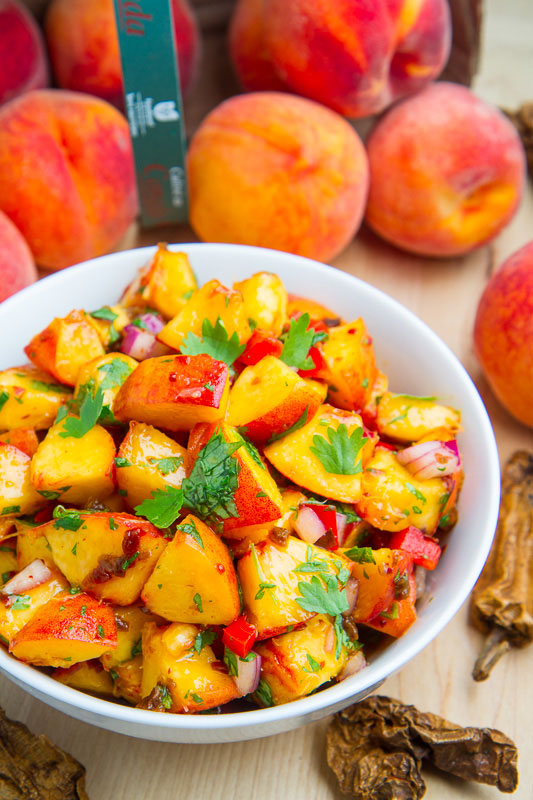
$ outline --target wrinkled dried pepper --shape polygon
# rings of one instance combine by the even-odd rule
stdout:
[[[476,681],[485,680],[498,660],[512,647],[522,647],[533,641],[533,454],[518,450],[504,467],[502,482],[502,495],[497,532],[488,560],[472,594],[471,619],[480,630],[488,635],[473,670],[473,676]]]
[[[518,784],[517,751],[513,742],[497,730],[458,726],[437,715],[419,712],[415,707],[384,696],[372,696],[336,714],[327,731],[327,761],[337,778],[341,791],[360,800],[418,800],[424,796],[426,789],[420,770],[424,762],[430,762],[439,769],[462,779],[496,786],[503,792],[513,792]]]

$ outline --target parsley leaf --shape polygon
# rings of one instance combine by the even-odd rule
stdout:
[[[304,313],[296,319],[291,319],[289,331],[279,359],[289,366],[304,370],[308,370],[314,368],[314,362],[308,355],[316,333],[313,329],[308,329],[310,321],[310,317],[308,313]]]
[[[318,458],[326,471],[331,474],[350,475],[356,475],[363,471],[361,460],[358,456],[367,439],[364,437],[362,427],[356,427],[350,435],[345,424],[341,422],[336,429],[330,426],[327,430],[328,441],[324,436],[316,434],[313,437],[313,444],[310,448],[311,452]]]
[[[208,630],[204,630],[199,632],[195,638],[193,648],[196,652],[196,653],[200,654],[203,648],[203,647],[211,645],[213,641],[217,638],[217,634],[215,632]]]
[[[115,388],[123,383],[133,370],[133,367],[120,357],[116,357],[111,361],[101,365],[98,369],[99,375],[103,377],[100,383],[100,387],[103,391]]]
[[[358,547],[356,546],[344,552],[344,555],[348,557],[352,561],[358,563],[368,563],[377,564],[374,557],[372,547]]]
[[[239,516],[234,500],[234,495],[238,487],[238,477],[240,469],[240,464],[232,455],[242,446],[244,442],[227,443],[220,432],[215,432],[205,446],[200,450],[191,473],[189,477],[184,479],[182,485],[184,506],[192,510],[203,520],[219,520]]]
[[[296,598],[296,602],[305,610],[314,613],[325,613],[334,616],[341,614],[349,608],[349,604],[347,599],[345,590],[339,590],[337,578],[332,575],[323,576],[324,584],[315,574],[309,582],[299,582],[298,587],[301,597]]]
[[[79,418],[74,416],[64,417],[63,428],[59,433],[60,437],[65,438],[72,437],[77,438],[81,438],[95,426],[98,420],[103,407],[103,403],[104,395],[101,387],[98,387],[94,395],[89,389],[85,392],[83,400],[80,407]]]
[[[185,523],[177,526],[177,530],[179,530],[186,534],[190,535],[203,550],[204,548],[203,542],[199,532],[192,518],[189,523]]]
[[[214,326],[206,317],[202,323],[202,338],[191,332],[183,339],[180,349],[182,354],[189,355],[207,354],[218,360],[226,363],[229,368],[245,349],[245,345],[241,345],[236,331],[229,337],[223,322],[219,315]]]
[[[148,460],[150,464],[155,464],[158,471],[161,475],[166,476],[167,474],[176,472],[183,462],[183,458],[180,456],[168,456],[170,457],[156,458],[149,458]]]
[[[140,504],[135,507],[135,513],[146,518],[158,528],[167,528],[178,518],[183,502],[183,489],[169,486],[164,490],[158,489],[152,492],[151,498],[146,499]]]
[[[278,434],[274,434],[267,442],[269,444],[278,440],[296,431],[302,427],[307,423],[309,408],[307,405],[302,414],[298,419],[292,426]]]

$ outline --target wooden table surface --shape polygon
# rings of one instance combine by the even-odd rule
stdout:
[[[342,797],[325,762],[324,735],[327,720],[275,737],[242,743],[209,746],[160,744],[109,733],[72,719],[53,710],[0,677],[0,703],[9,715],[26,722],[35,733],[43,732],[82,761],[87,767],[90,800],[158,800],[251,798],[269,800],[282,796],[290,800],[338,800]],[[334,265],[382,289],[414,311],[440,335],[466,366],[482,395],[494,425],[502,462],[518,447],[533,449],[533,431],[518,424],[496,403],[472,355],[471,332],[477,301],[489,276],[508,255],[533,237],[533,192],[530,184],[519,214],[495,243],[465,258],[439,262],[402,255],[363,230],[349,248],[337,259]],[[532,650],[513,651],[502,660],[487,683],[475,684],[470,672],[482,638],[467,623],[467,610],[464,606],[439,637],[397,675],[386,681],[380,692],[417,705],[420,709],[439,713],[458,723],[497,727],[514,739],[519,747],[520,786],[514,796],[522,800],[533,798],[533,711]],[[484,52],[476,89],[487,100],[512,108],[533,97],[532,75],[533,7],[530,0],[488,0]],[[450,800],[457,798],[490,799],[500,794],[495,789],[473,786],[426,771],[429,800]],[[140,234],[132,230],[125,244],[192,240],[191,232],[184,228]],[[223,90],[224,76],[206,74],[202,78],[203,89],[213,95]],[[206,52],[224,47],[219,38],[205,41]],[[192,101],[189,119],[201,113]]]

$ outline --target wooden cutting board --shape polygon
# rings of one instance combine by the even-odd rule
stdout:
[[[88,771],[88,792],[92,800],[198,800],[227,800],[233,798],[308,800],[340,800],[341,796],[325,762],[324,721],[293,732],[262,740],[223,745],[173,745],[137,740],[97,729],[56,712],[0,677],[0,702],[9,715],[26,722],[35,733],[43,732],[85,764]],[[479,389],[490,413],[503,462],[518,446],[533,449],[533,432],[518,424],[496,403],[472,355],[471,332],[477,301],[488,278],[506,256],[533,237],[533,192],[530,185],[519,214],[495,243],[463,259],[440,261],[416,258],[396,251],[364,229],[334,265],[384,290],[415,312],[443,338],[467,368]],[[381,692],[443,715],[461,724],[497,727],[515,739],[519,748],[520,785],[514,797],[529,800],[533,797],[533,684],[531,677],[533,649],[511,652],[498,666],[486,684],[475,684],[469,675],[482,638],[468,624],[465,606],[430,646],[381,688]],[[533,97],[531,43],[533,39],[533,7],[530,0],[487,0],[485,40],[480,73],[475,86],[485,99],[512,108]],[[236,89],[227,58],[224,37],[214,27],[204,35],[204,65],[200,83],[187,104],[188,125],[194,129],[208,108]],[[486,800],[500,796],[496,789],[474,786],[427,771],[428,800]],[[121,246],[127,247],[158,242],[195,240],[187,228],[142,232],[132,229]]]

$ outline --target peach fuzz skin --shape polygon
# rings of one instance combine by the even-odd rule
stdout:
[[[37,280],[37,272],[31,252],[26,242],[16,227],[1,211],[0,214],[0,302],[25,287]]]
[[[54,270],[100,255],[110,250],[124,234],[137,213],[137,199],[130,136],[126,120],[115,108],[101,100],[87,95],[57,90],[40,90],[28,93],[0,107],[0,208],[16,225],[27,241],[37,263],[44,268]]]
[[[375,232],[399,248],[429,256],[448,256],[461,255],[491,240],[512,219],[521,199],[525,178],[525,160],[523,148],[517,133],[503,114],[480,99],[465,87],[445,82],[435,84],[397,105],[377,123],[367,142],[371,179],[366,221]]]
[[[533,240],[507,259],[502,266],[490,279],[479,301],[474,328],[474,350],[493,391],[503,406],[523,424],[533,428]]]
[[[233,97],[221,104],[208,115],[192,139],[187,160],[190,192],[190,221],[197,235],[205,241],[239,243],[274,248],[325,261],[331,259],[347,245],[359,228],[366,200],[368,187],[368,169],[366,153],[360,139],[348,123],[337,114],[309,100],[275,92],[259,92]]]
[[[397,99],[419,90],[440,74],[448,57],[451,40],[451,20],[447,0],[340,0],[239,0],[230,26],[230,49],[237,74],[243,86],[248,90],[284,88],[320,102],[348,117],[361,117],[380,112]]]
[[[35,19],[22,3],[15,0],[0,0],[0,104],[30,90],[43,88],[48,85],[48,69],[43,38]]]
[[[122,74],[116,28],[113,0],[51,0],[45,21],[45,31],[50,57],[57,82],[62,88],[90,93],[104,99],[120,108],[124,107]],[[196,74],[200,52],[199,31],[193,14],[186,0],[172,0],[175,36],[178,47],[178,61],[181,87],[183,94],[188,91]]]

